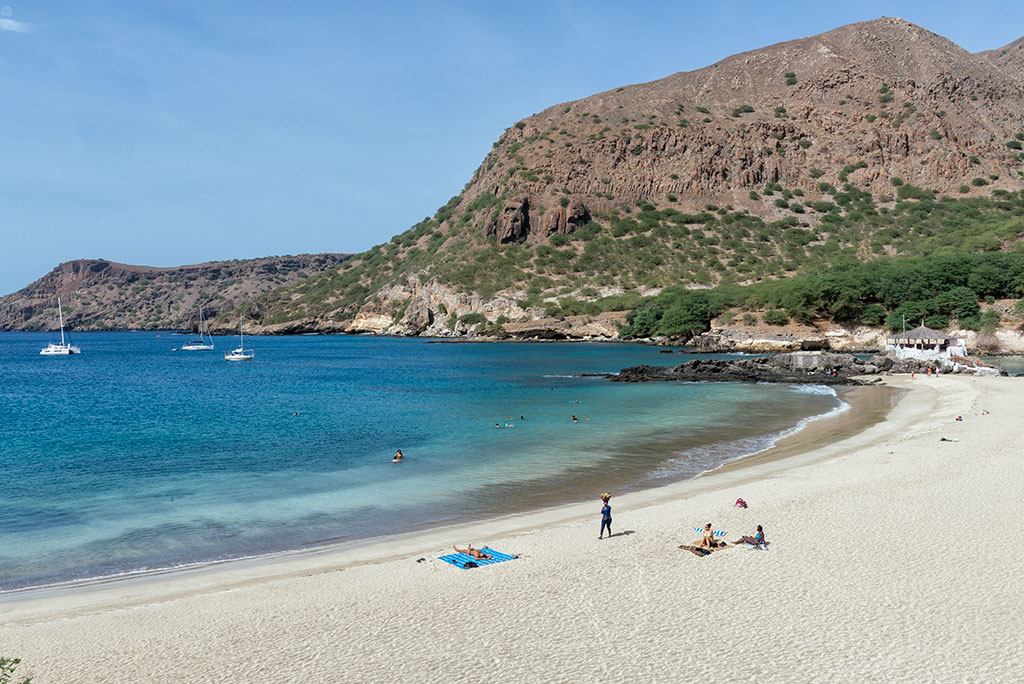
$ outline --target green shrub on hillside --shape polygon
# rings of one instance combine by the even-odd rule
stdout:
[[[905,320],[914,326],[931,316],[956,319],[961,326],[974,330],[981,325],[979,297],[1018,297],[1024,293],[1024,253],[999,253],[980,254],[949,253],[916,259],[885,259],[863,263],[849,262],[817,274],[798,275],[791,278],[745,286],[726,285],[698,292],[707,306],[707,314],[713,317],[728,308],[744,306],[748,308],[766,306],[802,323],[823,317],[839,322],[877,325],[883,320],[890,329],[899,330]],[[658,323],[666,313],[696,293],[667,287],[662,293],[643,302],[634,311],[644,313],[640,320],[649,322],[653,331],[659,330]]]
[[[482,314],[478,313],[469,313],[458,317],[458,321],[465,323],[468,326],[472,326],[481,324],[485,324],[488,322],[486,317]]]

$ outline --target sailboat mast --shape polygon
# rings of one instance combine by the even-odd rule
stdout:
[[[64,334],[64,325],[62,313],[62,307],[60,298],[58,295],[58,304],[59,316],[61,335],[61,344],[63,347],[65,343]]]

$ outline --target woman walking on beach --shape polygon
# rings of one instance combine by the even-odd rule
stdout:
[[[604,493],[601,497],[603,504],[601,511],[602,518],[599,539],[602,539],[606,528],[607,528],[609,539],[612,535],[611,527],[612,519],[610,502],[610,493]]]

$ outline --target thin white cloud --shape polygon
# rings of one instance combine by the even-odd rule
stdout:
[[[13,10],[10,5],[5,5],[0,8],[0,31],[4,31],[20,33],[29,33],[32,27],[26,23],[17,21],[12,18],[13,14]]]
[[[17,21],[9,18],[0,18],[0,31],[6,31],[20,33],[29,33],[31,29],[30,25],[26,23]]]
[[[0,18],[0,31],[10,31],[14,33],[28,33],[32,31],[32,27],[24,22],[17,22],[13,19],[4,18]]]

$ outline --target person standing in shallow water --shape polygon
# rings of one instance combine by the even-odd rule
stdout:
[[[611,527],[612,519],[610,501],[610,494],[605,492],[601,497],[603,504],[601,511],[602,518],[599,539],[603,538],[605,529],[607,528],[609,539],[612,535]]]

